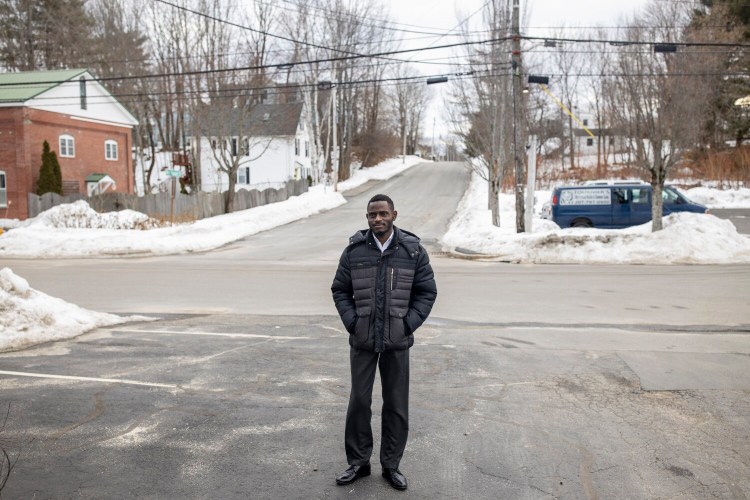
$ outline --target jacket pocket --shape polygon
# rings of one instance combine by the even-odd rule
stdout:
[[[391,344],[395,347],[405,347],[407,344],[405,322],[404,322],[407,310],[405,307],[397,307],[391,306],[389,309],[389,339]]]
[[[370,332],[370,320],[371,306],[358,308],[356,309],[357,319],[355,324],[352,345],[356,348],[365,348],[368,344],[368,342],[373,345]]]

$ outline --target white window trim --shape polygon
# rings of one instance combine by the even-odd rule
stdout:
[[[118,143],[114,140],[106,140],[104,144],[105,144],[105,160],[112,161],[117,161],[119,157],[119,151]],[[114,146],[114,157],[108,157],[108,150],[107,146]],[[110,152],[112,149],[110,147]]]
[[[72,135],[65,134],[60,135],[58,140],[59,152],[59,156],[65,158],[75,158],[75,139]],[[66,143],[65,149],[63,146],[62,140],[70,141],[70,144]],[[69,152],[72,148],[72,154],[69,154]],[[65,154],[63,154],[63,149],[65,150]]]
[[[8,204],[7,203],[7,176],[5,171],[0,171],[0,177],[2,177],[4,181],[4,186],[0,185],[0,194],[3,194],[0,197],[0,208],[7,208]]]

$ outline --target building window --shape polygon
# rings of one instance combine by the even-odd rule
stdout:
[[[0,207],[7,208],[7,192],[6,179],[6,175],[4,171],[0,171]]]
[[[70,158],[75,157],[75,153],[74,138],[69,135],[61,135],[59,138],[59,152],[61,157],[68,157]]]
[[[116,141],[112,140],[106,140],[105,143],[105,159],[114,161],[118,159],[118,146]]]
[[[295,139],[295,156],[299,156],[300,152],[300,141],[299,139]]]
[[[611,146],[615,146],[615,138],[613,137],[612,136],[609,140],[609,145]]]
[[[306,140],[305,143],[305,157],[308,158],[309,158],[309,141]]]
[[[80,106],[82,110],[86,110],[87,108],[86,81],[84,77],[80,77],[79,81],[80,89]]]
[[[238,139],[236,138],[232,138],[231,141],[231,155],[234,157],[238,156]]]
[[[241,167],[238,171],[238,176],[237,183],[245,185],[250,184],[250,168],[248,167]]]
[[[588,125],[588,119],[583,119],[583,125],[587,127]]]
[[[593,146],[593,138],[587,138],[586,141],[586,145],[589,146]]]

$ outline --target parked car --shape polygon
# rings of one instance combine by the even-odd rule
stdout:
[[[553,190],[551,202],[552,220],[562,228],[572,227],[623,228],[643,224],[651,220],[652,187],[648,184],[635,182],[626,185],[613,183],[606,185],[572,186],[557,187]],[[662,194],[664,215],[679,212],[707,213],[708,209],[704,206],[693,202],[673,187],[665,186]]]

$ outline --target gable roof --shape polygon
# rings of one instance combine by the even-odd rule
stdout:
[[[261,103],[254,106],[249,110],[237,108],[233,108],[228,111],[224,111],[219,108],[205,108],[206,113],[201,125],[201,131],[204,136],[213,136],[224,135],[233,136],[238,134],[258,137],[295,136],[301,117],[303,102],[272,104]]]
[[[69,81],[88,72],[84,69],[71,69],[69,70],[37,71],[30,72],[8,73],[0,74],[0,102],[24,102],[33,98],[59,85],[63,82]]]
[[[273,104],[257,104],[251,111],[249,119],[250,131],[252,135],[261,136],[292,136],[296,134],[300,119],[303,105],[300,101],[295,103]]]

